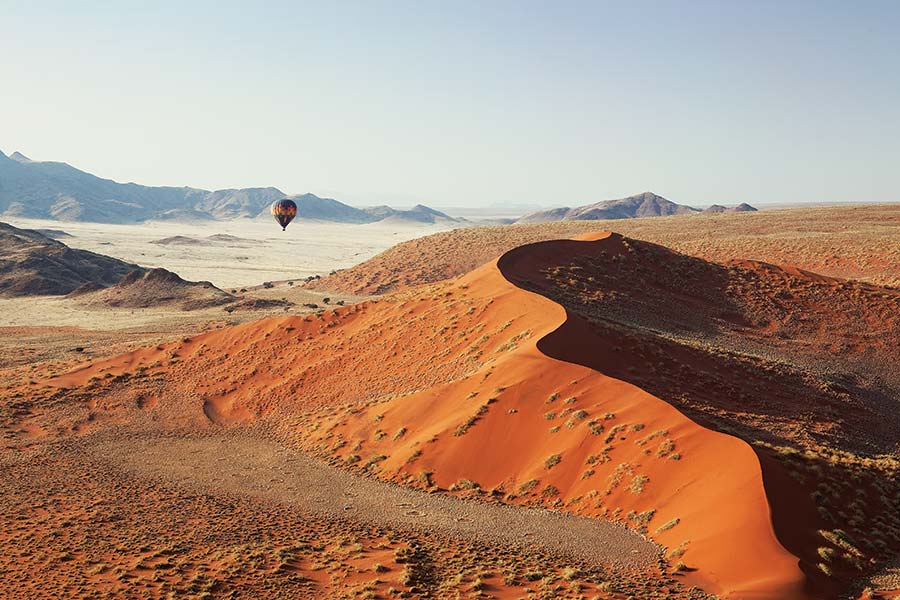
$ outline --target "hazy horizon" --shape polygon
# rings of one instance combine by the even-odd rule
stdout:
[[[18,151],[35,160],[62,161],[101,177],[123,182],[214,189],[274,186],[291,195],[308,192],[357,205],[421,203],[436,207],[575,206],[650,190],[687,205],[899,201],[900,106],[900,3],[764,2],[749,4],[656,1],[619,4],[601,2],[377,3],[303,4],[272,2],[253,7],[229,3],[158,4],[42,3],[41,7],[0,1],[0,73],[5,91],[0,97],[0,148],[8,155]]]

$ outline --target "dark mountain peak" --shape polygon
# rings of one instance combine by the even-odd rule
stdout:
[[[183,311],[225,304],[233,301],[235,297],[206,281],[186,281],[175,273],[162,268],[154,268],[149,270],[136,270],[128,274],[117,284],[88,295],[82,293],[84,303],[120,307],[141,308],[171,305],[179,306]]]
[[[143,276],[143,280],[147,282],[180,284],[185,282],[183,279],[175,273],[158,267],[146,272]]]
[[[0,297],[39,295],[60,295],[69,293],[86,284],[103,287],[115,284],[128,273],[136,269],[141,270],[138,266],[106,256],[83,250],[73,249],[36,231],[21,229],[0,222]]]
[[[678,206],[677,204],[660,195],[648,191],[626,198],[625,200],[629,201],[659,205],[673,205]]]
[[[298,194],[290,198],[297,204],[297,218],[300,219],[350,223],[360,224],[373,222],[379,219],[358,208],[353,207],[331,198],[322,198],[312,193]]]
[[[16,151],[8,157],[11,159],[21,163],[32,163],[33,161],[18,151]]]
[[[391,219],[394,221],[401,221],[433,224],[439,221],[457,222],[458,220],[440,211],[421,204],[418,204],[410,209],[406,210],[395,209],[388,206],[378,206],[365,208],[364,211],[375,219],[380,220]]]
[[[531,214],[519,219],[518,223],[532,223],[565,220],[602,220],[647,217],[665,216],[694,213],[699,211],[691,207],[675,203],[653,192],[649,191],[619,199],[608,200],[570,209],[566,208],[554,209]]]
[[[718,204],[714,204],[705,209],[703,212],[708,213],[720,214],[724,213],[747,212],[756,212],[757,209],[746,203],[742,203],[732,207],[728,207]]]

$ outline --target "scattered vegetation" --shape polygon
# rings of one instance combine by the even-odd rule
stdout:
[[[661,533],[669,530],[673,528],[680,523],[680,518],[677,517],[669,521],[668,521],[656,529],[656,533]]]
[[[649,481],[649,477],[642,475],[637,475],[633,477],[633,478],[629,487],[630,491],[635,494],[639,494],[643,492],[645,486]]]
[[[537,479],[531,479],[521,484],[518,489],[518,494],[523,495],[529,492],[537,486],[541,482]]]

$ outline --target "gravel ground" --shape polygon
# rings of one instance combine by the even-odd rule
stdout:
[[[341,517],[349,520],[526,549],[536,546],[553,554],[570,557],[600,566],[631,570],[652,567],[658,563],[660,548],[636,533],[616,524],[571,516],[553,511],[500,506],[422,492],[355,476],[268,441],[232,433],[228,436],[186,437],[111,436],[92,445],[93,455],[138,475],[160,479],[195,491],[237,493],[293,505],[310,514]]]

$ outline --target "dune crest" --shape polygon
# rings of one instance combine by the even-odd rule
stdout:
[[[523,246],[458,279],[310,316],[269,319],[216,331],[97,362],[53,380],[55,386],[104,386],[128,378],[130,389],[155,386],[159,415],[193,426],[215,427],[262,421],[282,438],[349,470],[412,486],[531,506],[543,506],[623,523],[663,545],[679,580],[725,598],[832,598],[835,583],[813,570],[805,553],[801,562],[793,548],[816,550],[815,532],[823,526],[805,488],[792,481],[785,466],[740,439],[699,425],[630,371],[657,370],[657,347],[643,347],[616,333],[615,312],[608,313],[609,323],[592,322],[553,299],[557,279],[575,291],[587,277],[613,277],[614,271],[579,271],[575,259],[605,260],[629,273],[645,258],[652,271],[656,254],[669,251],[646,243],[634,252],[634,242],[615,234],[592,234],[579,241],[549,241]],[[638,281],[581,289],[598,296],[594,305],[614,311],[616,301],[632,303],[634,293],[644,293],[645,331],[653,332],[655,312],[675,327],[737,328],[762,340],[774,332],[806,331],[806,323],[759,319],[726,309],[712,322],[687,315],[680,322],[660,270],[657,297]],[[757,263],[739,263],[734,269],[679,255],[666,266],[700,278],[711,272],[715,289],[725,289],[729,277],[802,278],[808,288],[794,286],[795,302],[819,295],[818,284],[873,306],[894,301],[889,295],[801,271]],[[739,406],[744,396],[724,396],[720,406]],[[784,499],[775,512],[769,502],[773,493]],[[703,298],[687,295],[674,302],[699,302]]]
[[[326,421],[320,449],[328,443],[342,448],[334,453],[347,463],[366,462],[378,457],[378,476],[416,485],[424,480],[443,489],[477,488],[513,502],[540,502],[582,514],[624,521],[667,547],[673,563],[683,562],[690,571],[684,577],[711,593],[733,598],[805,598],[806,579],[795,557],[785,550],[775,537],[758,459],[750,446],[740,440],[699,426],[669,404],[625,382],[575,363],[578,356],[590,356],[592,346],[603,341],[592,337],[557,303],[509,284],[536,275],[529,246],[524,246],[458,280],[451,288],[477,304],[488,300],[495,309],[483,317],[487,329],[511,321],[510,337],[530,332],[516,347],[506,349],[478,371],[457,382],[373,406],[346,419],[340,416]],[[610,234],[586,236],[602,243]]]

